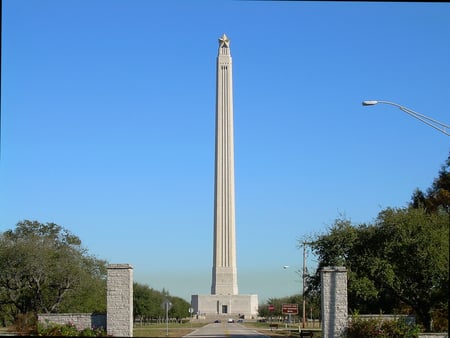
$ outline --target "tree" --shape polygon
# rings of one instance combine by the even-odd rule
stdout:
[[[379,214],[377,221],[376,241],[382,244],[384,249],[379,251],[372,276],[377,284],[385,288],[400,300],[411,307],[415,312],[428,331],[431,327],[431,316],[433,310],[442,308],[447,306],[448,294],[449,250],[449,229],[448,216],[442,213],[429,213],[422,209],[403,208],[405,209],[387,209]]]
[[[321,235],[311,242],[311,247],[320,260],[315,275],[307,277],[307,297],[318,296],[320,293],[320,270],[326,266],[344,266],[347,268],[348,280],[348,301],[351,308],[357,309],[362,313],[377,313],[379,310],[379,301],[380,291],[371,279],[367,275],[364,268],[370,264],[368,252],[377,251],[378,244],[372,241],[373,228],[364,224],[358,225],[353,225],[349,219],[339,217],[329,229],[327,234]],[[391,311],[394,306],[388,302],[385,302],[385,309]]]
[[[86,250],[81,246],[81,240],[59,225],[52,223],[43,224],[36,221],[25,220],[17,224],[15,229],[6,231],[0,234],[0,305],[3,310],[7,309],[12,317],[16,319],[19,314],[32,313],[36,316],[40,312],[56,312],[62,308],[98,311],[104,310],[106,306],[106,299],[101,300],[98,295],[105,295],[106,277],[106,262],[97,259],[88,255]],[[94,300],[89,305],[88,299]]]
[[[68,291],[67,295],[57,311],[60,312],[73,312],[86,313],[91,312],[102,313],[106,313],[106,300],[107,296],[106,292],[107,286],[106,278],[107,272],[107,262],[90,257],[85,262],[85,268],[80,271],[80,283],[77,288],[74,288]]]
[[[362,313],[383,311],[384,312],[400,311],[406,305],[410,307],[428,331],[431,327],[431,314],[433,310],[446,308],[446,300],[448,299],[449,229],[448,215],[444,213],[428,213],[425,209],[403,208],[395,209],[389,208],[380,212],[374,224],[353,225],[347,220],[337,220],[327,234],[318,236],[311,246],[319,259],[319,266],[316,274],[309,285],[319,289],[319,271],[323,266],[336,265],[346,266],[348,273],[348,300],[350,308],[358,310]]]
[[[158,291],[153,289],[147,285],[140,284],[135,282],[133,285],[133,311],[135,320],[146,321],[150,319],[156,319],[159,321],[163,321],[165,317],[165,311],[162,305],[166,299],[170,301],[172,305],[169,311],[169,317],[179,319],[188,317],[190,304],[180,297],[171,296],[167,290]]]
[[[163,302],[164,298],[161,292],[154,290],[146,285],[140,284],[135,282],[133,285],[133,312],[135,319],[139,319],[141,322],[153,318],[163,318],[165,314],[161,306]]]
[[[172,307],[169,312],[169,316],[178,320],[188,317],[190,315],[189,312],[190,304],[182,298],[174,296],[170,296],[169,300],[172,304]]]
[[[426,209],[429,212],[437,212],[440,210],[446,212],[450,215],[450,154],[448,159],[439,172],[438,177],[434,181],[431,187],[425,193],[418,189],[414,192],[411,201],[410,206],[417,209],[421,207]]]

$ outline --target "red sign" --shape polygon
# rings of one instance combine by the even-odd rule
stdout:
[[[269,305],[268,308],[269,311],[274,311],[275,310],[275,306],[273,305]]]
[[[298,314],[298,304],[282,304],[282,313],[285,314]]]

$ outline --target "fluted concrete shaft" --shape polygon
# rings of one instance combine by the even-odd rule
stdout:
[[[230,41],[224,33],[219,40],[219,49],[217,59],[216,108],[215,189],[214,216],[214,246],[212,280],[211,295],[221,294],[238,295],[236,256],[235,209],[234,149],[233,120],[232,62],[229,45]]]

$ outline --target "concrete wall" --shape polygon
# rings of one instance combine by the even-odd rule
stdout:
[[[107,334],[111,336],[132,337],[133,335],[133,268],[128,264],[108,264],[107,279]]]
[[[380,319],[383,321],[388,321],[397,320],[401,318],[403,318],[407,324],[416,324],[415,316],[398,314],[399,315],[393,314],[358,314],[357,317],[361,319]],[[353,316],[349,315],[348,319],[350,323],[353,319]]]
[[[66,324],[70,323],[75,325],[78,330],[82,330],[86,328],[106,328],[108,336],[132,337],[133,333],[133,268],[128,264],[111,264],[108,266],[107,279],[107,315],[97,314],[76,313],[58,314],[39,314],[38,317],[39,322],[44,323]]]
[[[339,337],[348,326],[348,315],[347,292],[347,273],[345,267],[323,267],[320,273],[321,277],[321,285],[322,289],[321,296],[322,328],[323,338],[332,338]]]
[[[78,330],[82,330],[86,328],[93,328],[91,329],[100,328],[106,328],[106,314],[99,314],[77,313],[68,313],[64,314],[38,314],[38,321],[43,324],[58,324],[62,325],[72,323]]]

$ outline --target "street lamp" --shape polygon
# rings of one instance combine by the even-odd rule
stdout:
[[[375,105],[379,103],[388,104],[396,107],[413,117],[419,120],[437,130],[443,133],[448,136],[450,136],[450,133],[446,130],[450,129],[450,126],[431,118],[427,116],[416,112],[399,104],[387,101],[366,100],[362,102],[362,106],[370,106]]]

